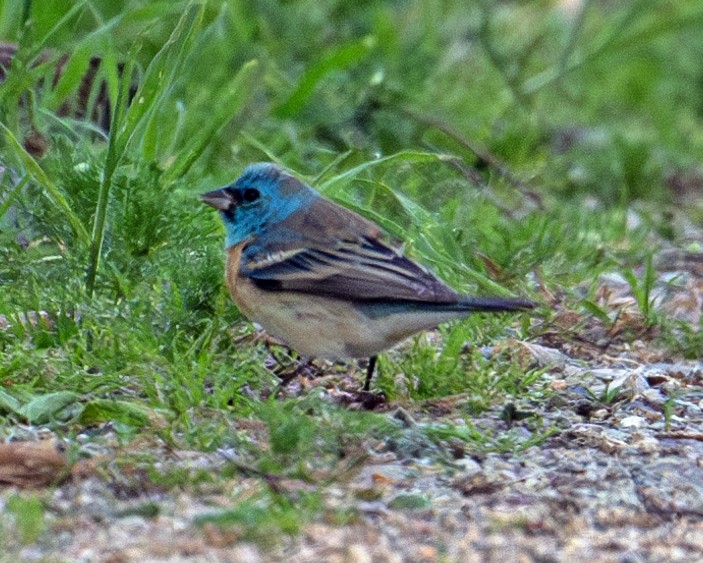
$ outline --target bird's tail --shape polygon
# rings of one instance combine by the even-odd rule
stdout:
[[[483,297],[465,297],[457,304],[460,308],[467,311],[486,312],[492,312],[526,310],[536,308],[537,304],[529,300],[517,298]]]

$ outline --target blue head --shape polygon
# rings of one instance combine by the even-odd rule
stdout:
[[[226,229],[225,248],[230,247],[254,238],[295,212],[307,208],[319,195],[314,190],[274,164],[270,163],[251,164],[236,181],[222,188],[202,194],[201,201],[219,210]]]

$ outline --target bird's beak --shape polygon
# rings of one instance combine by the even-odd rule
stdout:
[[[229,209],[233,203],[231,198],[224,189],[221,188],[202,194],[200,198],[202,202],[215,208],[224,211]]]

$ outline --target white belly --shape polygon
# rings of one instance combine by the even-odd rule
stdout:
[[[396,313],[385,316],[368,316],[349,303],[322,297],[294,293],[262,291],[249,282],[237,284],[236,300],[242,311],[249,319],[262,325],[269,334],[284,341],[303,356],[334,359],[373,356],[417,332],[431,328],[443,322],[465,316],[465,313],[429,312]]]

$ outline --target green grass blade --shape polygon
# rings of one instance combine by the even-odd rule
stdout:
[[[399,152],[391,155],[366,162],[344,172],[336,175],[318,185],[318,189],[328,195],[334,196],[336,192],[340,190],[343,185],[363,172],[380,165],[399,162],[410,164],[452,160],[455,157],[443,154],[408,150]]]
[[[70,24],[75,24],[76,20],[84,9],[86,5],[86,0],[78,2],[67,11],[63,17],[40,39],[31,43],[30,47],[25,53],[20,47],[16,56],[22,57],[26,61],[30,61],[39,56],[46,46],[52,43],[53,39],[68,28]]]
[[[92,297],[99,268],[107,216],[107,207],[114,173],[125,154],[140,124],[164,94],[168,80],[180,67],[176,62],[182,59],[189,39],[202,21],[204,5],[197,8],[193,6],[183,14],[168,40],[154,58],[148,67],[145,75],[132,103],[129,103],[129,91],[131,84],[134,56],[130,57],[122,75],[120,93],[114,106],[112,124],[104,170],[99,193],[91,239],[89,265],[86,280],[86,289],[88,296]],[[165,72],[168,67],[172,69],[170,73]],[[176,56],[172,56],[175,50]]]
[[[210,142],[226,124],[230,122],[250,101],[256,91],[256,83],[259,76],[259,65],[257,60],[251,60],[243,65],[224,93],[208,122],[204,124],[198,134],[191,138],[182,150],[176,160],[167,171],[161,184],[167,186],[188,171],[192,165],[203,152]]]
[[[531,94],[550,85],[567,74],[580,69],[599,60],[606,55],[628,50],[633,51],[642,45],[649,43],[661,36],[672,33],[679,33],[688,28],[695,28],[703,25],[703,9],[699,4],[681,14],[677,13],[667,18],[656,18],[643,28],[628,32],[627,25],[640,11],[647,13],[642,8],[644,2],[633,4],[623,16],[615,20],[602,35],[596,46],[591,48],[586,54],[580,57],[574,57],[567,65],[555,65],[531,77],[524,82],[522,90],[525,94]]]
[[[330,72],[345,68],[364,59],[372,50],[375,43],[372,37],[366,37],[343,46],[328,53],[307,69],[301,77],[296,88],[287,99],[273,111],[279,117],[290,117],[298,113],[309,99],[318,83]]]
[[[29,175],[24,175],[14,188],[13,188],[4,196],[4,200],[0,200],[0,221],[2,219],[9,209],[16,198],[27,183],[29,179]]]
[[[123,154],[134,137],[138,127],[149,113],[156,107],[167,91],[167,85],[173,82],[174,77],[180,69],[193,36],[199,30],[203,20],[205,5],[191,5],[182,16],[168,39],[149,64],[133,102],[130,106],[123,122],[115,133],[117,137],[117,145],[119,153]]]
[[[121,88],[116,101],[113,107],[111,128],[106,159],[98,196],[90,244],[89,262],[86,277],[86,291],[89,298],[94,294],[95,284],[99,267],[107,216],[107,207],[114,173],[123,155],[118,144],[119,137],[115,134],[116,128],[122,119],[128,104],[128,95],[133,66],[132,58],[125,68],[121,83]]]
[[[88,233],[78,216],[74,213],[66,199],[57,186],[52,182],[44,171],[34,158],[25,150],[12,133],[3,123],[0,123],[0,127],[5,134],[9,149],[22,164],[29,175],[36,181],[45,188],[45,192],[52,202],[62,210],[73,230],[80,242],[87,245],[89,240]]]

